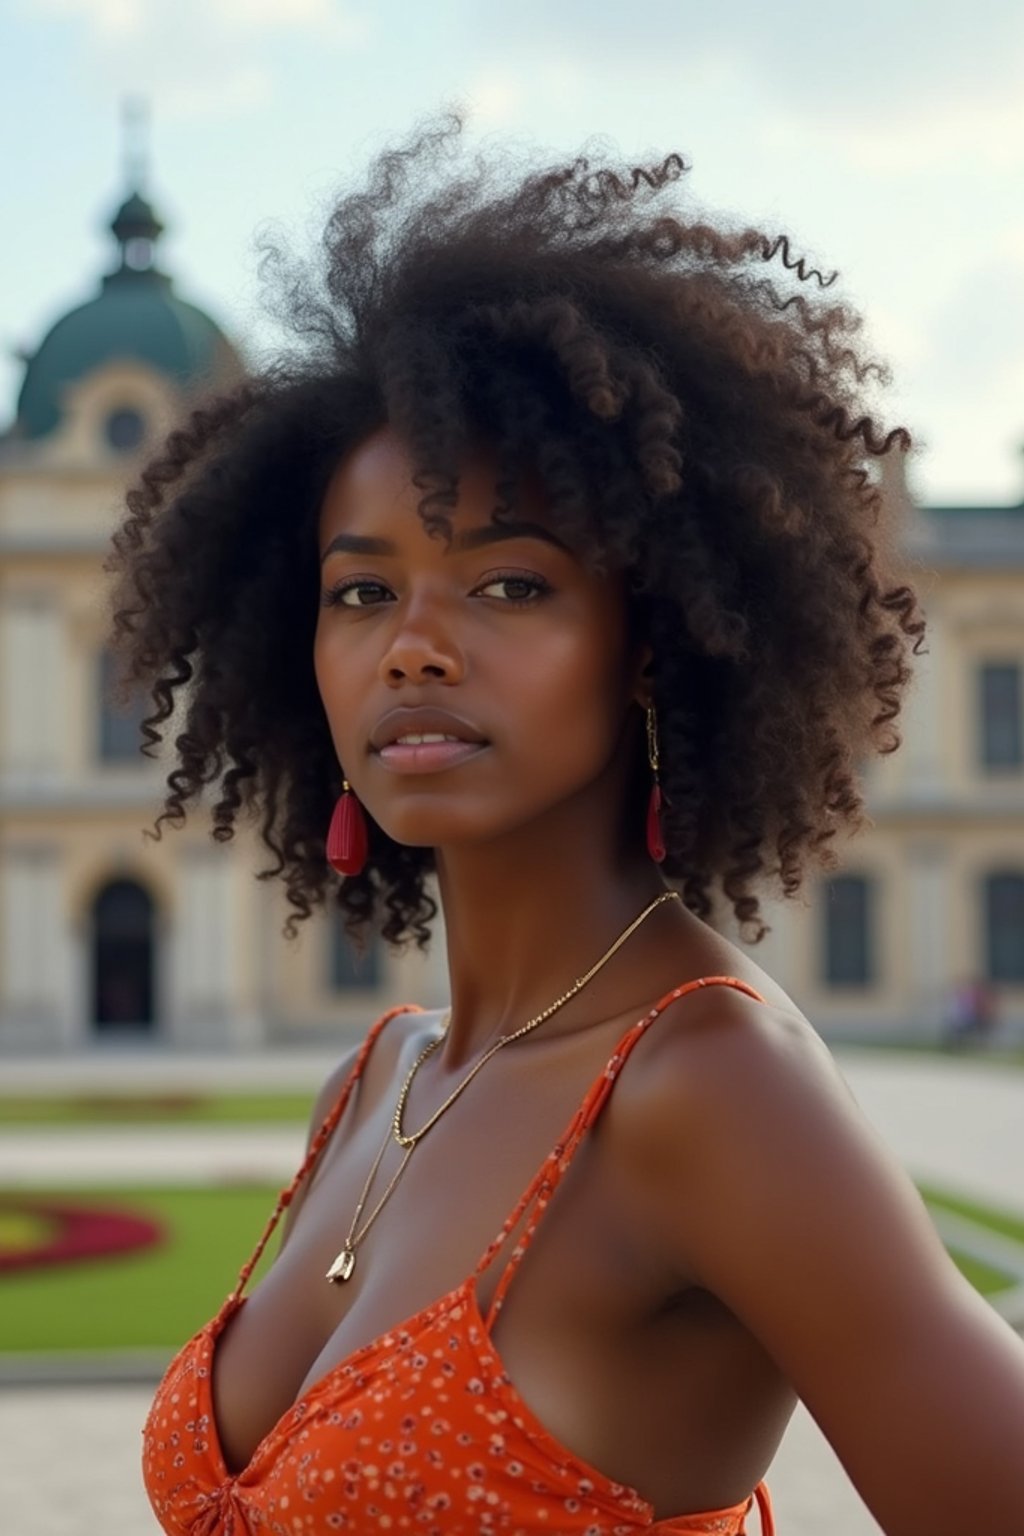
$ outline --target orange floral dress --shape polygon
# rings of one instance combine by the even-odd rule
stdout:
[[[244,1287],[285,1208],[314,1165],[342,1114],[379,1032],[402,1008],[387,1013],[371,1029],[335,1104],[290,1186],[282,1192],[255,1252],[219,1312],[175,1357],[158,1389],[144,1428],[143,1474],[153,1510],[167,1536],[323,1536],[333,1533],[408,1533],[412,1536],[635,1536],[747,1536],[746,1515],[757,1501],[762,1536],[776,1536],[766,1484],[734,1507],[655,1520],[652,1506],[635,1489],[616,1482],[558,1443],[519,1396],[490,1340],[491,1329],[517,1267],[583,1136],[595,1122],[632,1048],[668,1004],[700,986],[731,985],[763,1002],[759,994],[736,977],[703,977],[670,992],[626,1033],[566,1129],[469,1277],[448,1293],[333,1367],[272,1426],[241,1473],[230,1475],[220,1447],[213,1411],[211,1372],[217,1339],[234,1313],[245,1304]],[[528,1219],[508,1259],[485,1319],[477,1302],[476,1283],[525,1215]]]

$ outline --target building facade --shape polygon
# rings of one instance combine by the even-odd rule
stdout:
[[[445,995],[441,937],[426,958],[377,948],[357,962],[332,914],[310,920],[292,944],[280,934],[286,914],[280,890],[254,878],[264,856],[247,833],[228,846],[212,843],[200,816],[158,842],[143,837],[161,802],[164,768],[139,756],[137,721],[113,706],[102,566],[125,486],[142,452],[161,435],[193,393],[239,376],[240,358],[212,319],[180,298],[154,259],[161,226],[148,201],[133,192],[111,224],[119,255],[98,296],[57,321],[28,362],[13,424],[0,441],[0,1052],[71,1052],[144,1042],[161,1049],[242,1049],[354,1036],[381,1009],[400,999],[439,1004]],[[955,986],[974,977],[995,991],[1004,1036],[1024,1035],[1024,507],[920,508],[893,478],[887,493],[899,499],[909,577],[920,587],[929,622],[928,655],[920,659],[899,753],[868,767],[866,788],[873,826],[842,848],[842,869],[812,877],[799,901],[765,903],[772,932],[754,953],[827,1037],[937,1035]]]
[[[946,1032],[957,993],[980,983],[995,1007],[995,1040],[1024,1040],[1024,505],[916,507],[895,466],[887,476],[887,494],[900,505],[907,578],[918,590],[928,623],[927,653],[916,659],[914,681],[899,725],[904,742],[897,753],[869,764],[865,773],[867,806],[873,825],[840,846],[841,868],[811,880],[804,903],[773,904],[768,915],[774,929],[757,954],[827,1037],[935,1038]]]
[[[155,261],[161,226],[150,205],[135,192],[111,222],[118,258],[96,297],[58,320],[27,364],[13,425],[0,440],[0,1052],[70,1051],[145,1042],[171,1049],[241,1049],[270,1042],[358,1032],[372,1013],[405,997],[440,1002],[443,980],[437,946],[431,961],[376,949],[359,962],[331,918],[310,920],[292,945],[280,935],[287,910],[278,890],[254,878],[266,855],[244,831],[229,848],[213,843],[199,813],[183,829],[156,842],[143,836],[161,805],[165,767],[140,756],[137,718],[119,713],[112,700],[113,664],[105,645],[108,622],[103,564],[126,485],[142,454],[161,437],[192,396],[240,376],[241,359],[211,318],[182,299]]]

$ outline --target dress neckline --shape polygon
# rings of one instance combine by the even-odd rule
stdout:
[[[246,1304],[246,1295],[233,1295],[205,1330],[206,1370],[200,1373],[200,1407],[206,1417],[211,1456],[220,1487],[249,1482],[277,1441],[301,1422],[322,1397],[329,1395],[339,1382],[359,1373],[357,1368],[393,1346],[419,1335],[443,1313],[459,1323],[481,1364],[492,1368],[491,1387],[502,1399],[517,1430],[528,1437],[548,1457],[559,1463],[569,1463],[576,1474],[592,1482],[596,1494],[639,1517],[650,1531],[664,1530],[667,1536],[684,1536],[690,1521],[693,1531],[702,1535],[708,1521],[733,1519],[748,1512],[758,1490],[731,1506],[656,1518],[653,1505],[634,1487],[617,1481],[557,1440],[515,1388],[487,1328],[476,1290],[476,1272],[416,1313],[384,1331],[329,1368],[288,1407],[257,1444],[245,1466],[234,1474],[227,1467],[214,1410],[212,1385],[217,1341],[229,1321]]]
[[[566,1129],[547,1156],[494,1239],[466,1278],[407,1318],[385,1330],[328,1369],[290,1405],[259,1441],[244,1467],[234,1474],[227,1467],[214,1410],[212,1383],[218,1338],[245,1302],[244,1286],[283,1209],[315,1162],[336,1125],[379,1031],[396,1013],[424,1011],[414,1005],[396,1008],[383,1016],[370,1031],[333,1107],[311,1144],[306,1159],[274,1213],[253,1256],[215,1318],[201,1332],[207,1355],[203,1391],[215,1468],[222,1484],[244,1483],[270,1446],[292,1425],[299,1423],[317,1399],[355,1371],[356,1367],[399,1339],[427,1326],[439,1313],[465,1305],[468,1331],[476,1355],[488,1355],[511,1415],[518,1427],[547,1455],[567,1460],[609,1498],[639,1516],[651,1529],[684,1534],[686,1523],[733,1517],[748,1510],[755,1495],[727,1508],[655,1520],[653,1505],[632,1487],[616,1482],[563,1445],[550,1433],[515,1388],[490,1335],[506,1291],[539,1220],[585,1132],[596,1120],[634,1044],[667,1006],[690,991],[716,984],[729,984],[762,1002],[766,1001],[748,984],[730,976],[696,978],[670,991],[624,1032],[603,1069],[595,1076]],[[477,1292],[477,1282],[533,1201],[533,1211],[497,1286],[485,1319]]]

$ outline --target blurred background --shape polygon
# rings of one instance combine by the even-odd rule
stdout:
[[[301,253],[310,250],[334,193],[357,180],[376,150],[449,102],[466,107],[470,144],[521,144],[534,156],[566,157],[597,136],[596,151],[650,159],[681,150],[692,208],[787,234],[865,314],[867,339],[895,376],[874,404],[913,433],[915,452],[886,474],[907,573],[922,594],[930,631],[895,757],[863,766],[872,826],[844,848],[842,869],[812,878],[798,902],[766,905],[772,931],[756,953],[831,1044],[863,1107],[918,1181],[954,1258],[1013,1325],[1024,1325],[1024,98],[1024,14],[1018,4],[864,0],[852,18],[801,0],[699,7],[677,0],[518,2],[412,0],[0,0],[0,182],[5,238],[0,243],[0,1443],[17,1447],[4,1479],[14,1535],[152,1530],[136,1472],[138,1432],[150,1385],[171,1349],[215,1310],[300,1155],[310,1098],[342,1048],[392,1001],[443,1002],[443,952],[400,960],[379,945],[357,962],[332,918],[316,918],[288,945],[280,893],[253,878],[262,856],[249,838],[215,846],[199,818],[159,843],[144,841],[167,770],[138,756],[138,715],[112,704],[102,563],[124,490],[141,459],[193,397],[272,356],[283,339],[261,304],[256,239],[268,222]],[[773,1481],[786,1536],[876,1531],[812,1424],[796,1420]],[[44,1458],[56,1424],[82,1455],[66,1488]]]

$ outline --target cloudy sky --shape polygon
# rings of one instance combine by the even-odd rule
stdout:
[[[841,271],[844,293],[866,313],[868,336],[896,373],[889,413],[908,423],[918,443],[912,485],[925,502],[1019,501],[1024,494],[1024,9],[1019,0],[861,0],[856,8],[799,0],[716,0],[210,0],[0,0],[0,171],[4,237],[0,242],[0,422],[10,418],[20,377],[15,348],[33,348],[60,311],[89,297],[112,252],[104,225],[125,190],[120,105],[126,94],[143,94],[151,106],[148,191],[170,227],[160,253],[183,295],[205,306],[252,351],[272,350],[275,335],[260,310],[253,241],[260,226],[274,220],[301,246],[312,238],[333,190],[357,177],[372,152],[439,107],[459,102],[469,109],[472,139],[522,142],[542,154],[563,155],[598,134],[629,157],[681,150],[693,166],[689,195],[705,209],[790,232],[804,252]]]

